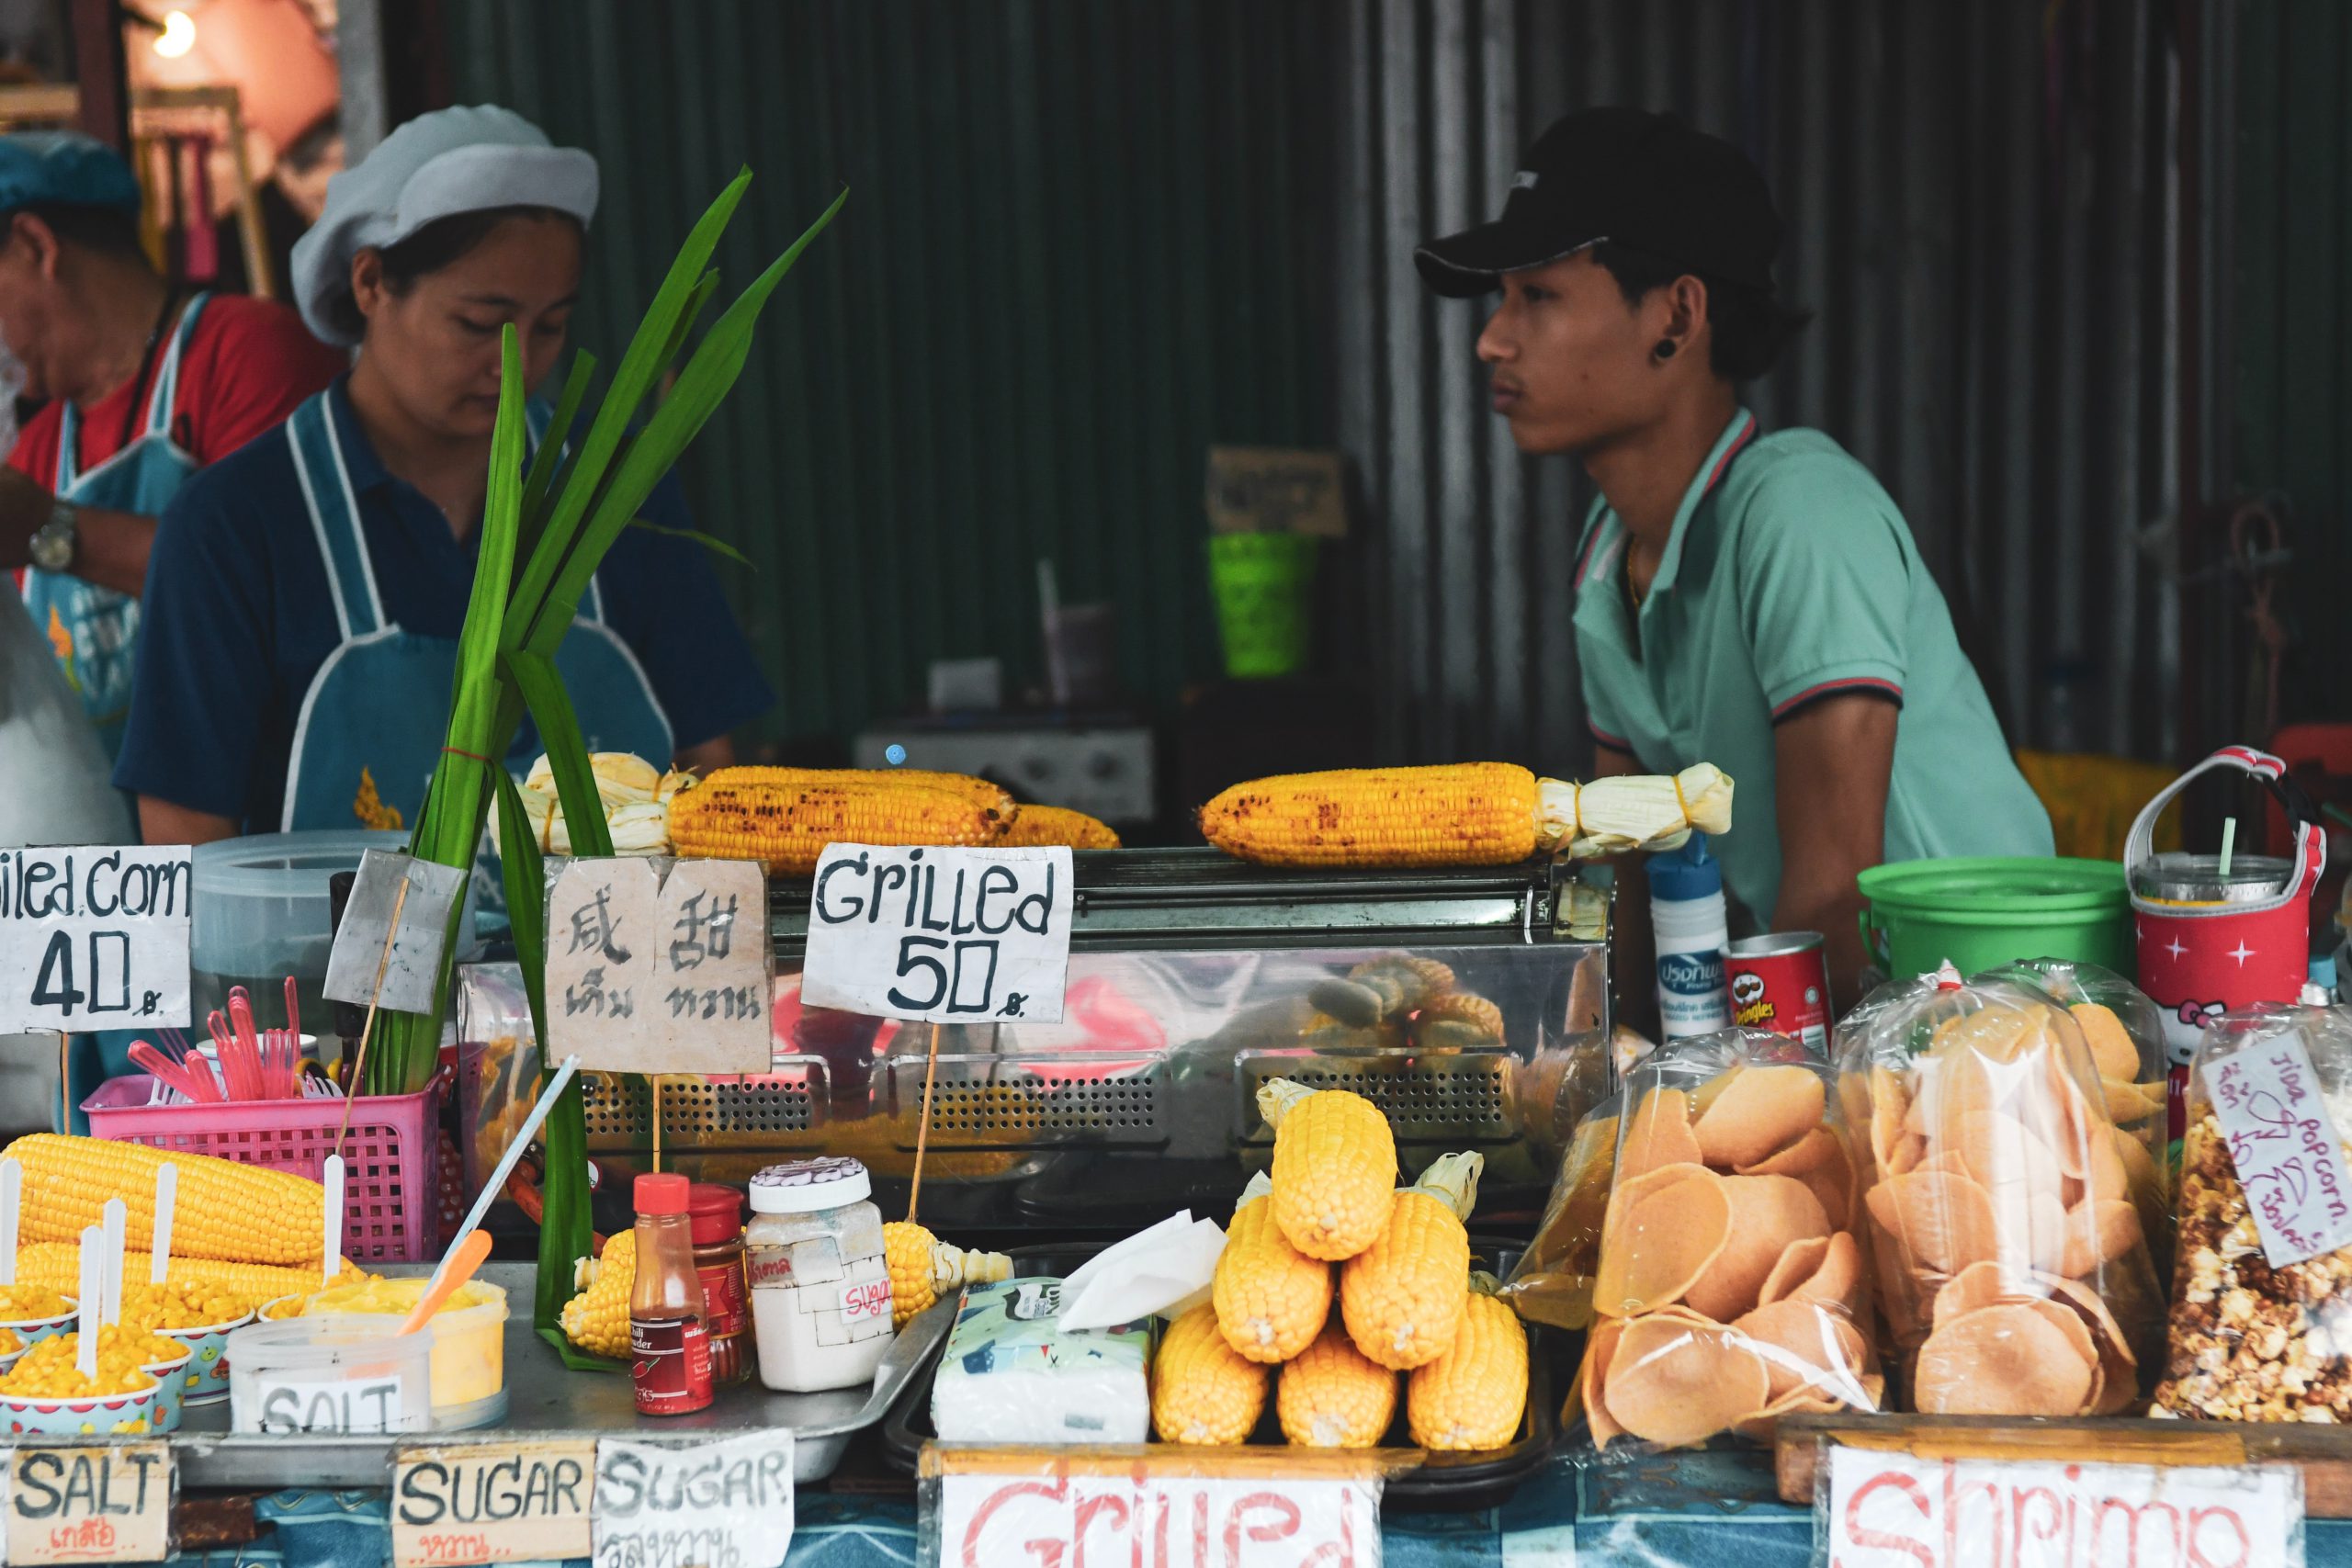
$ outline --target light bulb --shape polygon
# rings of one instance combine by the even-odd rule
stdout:
[[[195,43],[196,30],[193,20],[185,10],[172,9],[165,17],[162,31],[153,41],[153,47],[155,53],[163,58],[175,59],[187,55]]]

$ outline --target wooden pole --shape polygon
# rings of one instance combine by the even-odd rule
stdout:
[[[937,1059],[944,1025],[935,1022],[930,1026],[926,1066],[916,1150],[911,1179],[907,1221],[911,1224],[915,1222],[925,1158]]]

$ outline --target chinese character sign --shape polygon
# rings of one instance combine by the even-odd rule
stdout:
[[[546,996],[552,1055],[578,1053],[585,1069],[640,1072],[765,1072],[771,1064],[769,1031],[770,974],[764,874],[756,863],[682,860],[662,874],[654,862],[639,857],[573,860],[559,873],[548,895]]]

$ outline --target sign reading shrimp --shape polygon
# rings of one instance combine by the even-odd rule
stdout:
[[[1936,1460],[1839,1446],[1828,1450],[1822,1544],[1832,1568],[1970,1568],[1996,1562],[2009,1568],[2252,1568],[2302,1563],[2303,1477],[2292,1465],[2263,1464],[2221,1468],[1984,1460]]]
[[[999,1473],[949,1473],[939,1477],[936,1505],[926,1504],[940,1568],[998,1568],[1001,1565],[1098,1562],[1156,1568],[1376,1568],[1381,1560],[1378,1472],[1311,1478],[1269,1472],[1254,1477],[1156,1473],[1151,1461],[1098,1467],[1032,1461],[1024,1472],[1009,1461]]]
[[[889,848],[835,843],[825,851],[815,870],[808,927],[802,997],[808,1004],[877,1017],[936,1022],[1060,1021],[1062,1015],[1074,902],[1071,852],[1066,848]]]

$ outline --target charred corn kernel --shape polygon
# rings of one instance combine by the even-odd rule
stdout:
[[[560,1309],[560,1325],[567,1338],[579,1348],[593,1354],[620,1359],[629,1355],[629,1301],[635,1272],[634,1231],[626,1229],[610,1236],[599,1259],[582,1259],[574,1273],[578,1292]]]
[[[668,833],[673,852],[682,856],[761,860],[774,874],[801,875],[812,873],[825,847],[833,843],[978,846],[997,840],[1011,807],[1009,795],[1003,815],[964,794],[894,779],[886,784],[776,784],[744,779],[738,775],[786,770],[724,769],[698,786],[676,795],[668,807]]]
[[[884,1226],[886,1265],[892,1285],[893,1329],[900,1327],[947,1294],[967,1284],[988,1283],[1011,1278],[1012,1264],[1008,1255],[960,1248],[940,1241],[923,1226],[909,1222],[888,1222]]]
[[[290,1293],[307,1294],[322,1287],[317,1265],[303,1267],[235,1263],[178,1256],[176,1235],[174,1256],[169,1259],[169,1282],[175,1286],[187,1285],[258,1302]],[[17,1258],[18,1290],[28,1284],[51,1287],[53,1292],[69,1291],[79,1285],[77,1243],[42,1242],[20,1247]],[[375,1278],[340,1258],[336,1283],[346,1283]]]
[[[1397,1374],[1363,1356],[1345,1333],[1334,1326],[1326,1328],[1301,1354],[1283,1366],[1278,1373],[1277,1413],[1284,1436],[1293,1445],[1321,1448],[1369,1448],[1378,1443],[1393,1421],[1397,1393]]]
[[[1238,1444],[1247,1438],[1264,1407],[1267,1369],[1237,1354],[1220,1332],[1213,1304],[1202,1303],[1184,1314],[1166,1331],[1153,1370],[1151,1402],[1154,1429],[1162,1441],[1195,1445]]]
[[[714,772],[703,784],[756,784],[791,793],[808,788],[920,788],[956,796],[982,810],[995,833],[1001,834],[1017,817],[1020,808],[1010,794],[1001,786],[976,775],[914,769],[824,769],[751,766],[728,767]]]
[[[1448,1023],[1465,1025],[1481,1036],[1497,1041],[1504,1037],[1504,1018],[1499,1006],[1487,998],[1468,992],[1450,991],[1432,998],[1421,1005],[1417,1020],[1423,1025]]]
[[[1261,1086],[1256,1096],[1259,1111],[1275,1133],[1271,1199],[1275,1222],[1293,1247],[1307,1257],[1331,1261],[1346,1260],[1373,1244],[1387,1224],[1396,1196],[1396,1160],[1393,1134],[1385,1117],[1368,1100],[1346,1090],[1317,1091],[1279,1077]]]
[[[164,1284],[125,1285],[120,1321],[150,1329],[208,1326],[232,1322],[247,1315],[258,1303],[255,1299],[184,1275]]]
[[[1297,1252],[1273,1221],[1269,1179],[1262,1172],[1252,1177],[1238,1203],[1215,1270],[1212,1297],[1219,1330],[1234,1350],[1249,1360],[1265,1363],[1285,1361],[1307,1348],[1325,1323],[1333,1295],[1329,1265]]]
[[[1066,846],[1077,851],[1117,850],[1123,846],[1117,833],[1106,824],[1087,814],[1065,808],[1035,805],[1022,805],[1001,842],[1001,847],[1037,847]]]
[[[1528,1350],[1525,1331],[1510,1307],[1489,1293],[1492,1279],[1476,1276],[1453,1345],[1442,1356],[1409,1374],[1407,1399],[1408,1427],[1415,1444],[1434,1450],[1483,1450],[1504,1447],[1516,1438],[1528,1392]]]
[[[1200,829],[1211,843],[1238,858],[1277,866],[1407,867],[1511,863],[1529,858],[1537,849],[1538,792],[1536,776],[1522,767],[1500,763],[1467,763],[1431,767],[1336,771],[1277,776],[1237,785],[1214,797],[1199,813]]]
[[[0,1288],[0,1321],[23,1322],[60,1316],[67,1311],[68,1298],[60,1291],[43,1283],[27,1279],[20,1263],[17,1284]],[[73,1282],[79,1286],[77,1246],[69,1249],[76,1257]]]
[[[38,1133],[16,1139],[0,1156],[17,1159],[23,1168],[20,1240],[33,1242],[77,1241],[84,1227],[100,1223],[105,1201],[119,1196],[128,1203],[126,1247],[141,1254],[150,1247],[156,1170],[167,1161],[178,1168],[178,1192],[172,1242],[174,1257],[287,1265],[318,1262],[323,1194],[321,1184],[288,1173],[185,1152],[165,1153],[143,1145]]]
[[[1425,1365],[1442,1354],[1454,1340],[1467,1294],[1470,1255],[1464,1221],[1474,1206],[1484,1156],[1471,1153],[1443,1156],[1426,1171],[1419,1184],[1398,1194],[1386,1227],[1372,1246],[1341,1266],[1340,1291],[1342,1320],[1356,1347],[1372,1361],[1398,1371]]]

